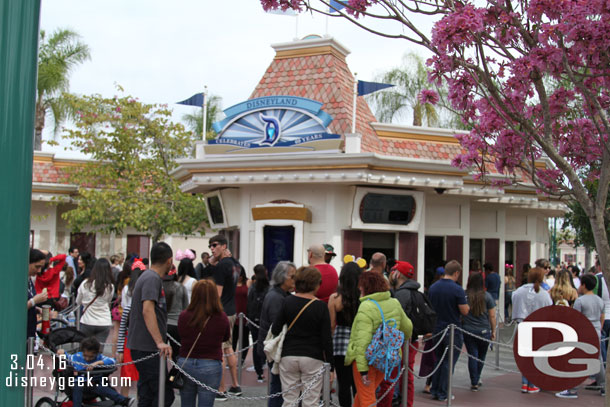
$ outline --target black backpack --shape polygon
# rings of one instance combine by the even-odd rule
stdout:
[[[258,324],[260,321],[260,317],[265,297],[268,292],[269,288],[262,291],[257,291],[254,285],[250,289],[248,294],[247,313],[247,317],[251,320]]]
[[[405,307],[405,312],[412,322],[413,326],[413,331],[412,338],[416,338],[417,336],[432,333],[436,323],[437,315],[432,306],[426,294],[423,293],[415,289],[409,289],[410,295],[410,300]]]

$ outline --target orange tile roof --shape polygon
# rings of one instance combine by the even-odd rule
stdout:
[[[66,182],[63,178],[63,172],[51,162],[43,162],[34,160],[33,166],[32,181],[42,183],[55,183],[66,184]]]

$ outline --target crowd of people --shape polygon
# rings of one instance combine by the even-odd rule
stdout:
[[[212,392],[187,379],[179,390],[182,406],[207,406],[242,394],[237,373],[237,357],[245,359],[250,335],[255,345],[252,349],[253,368],[259,382],[265,381],[264,370],[268,369],[270,394],[283,393],[268,400],[268,407],[296,404],[305,384],[313,384],[300,402],[305,407],[318,406],[322,381],[314,380],[325,362],[330,364],[341,407],[366,407],[376,402],[382,407],[400,403],[403,382],[398,380],[402,356],[399,352],[388,368],[378,368],[369,357],[379,343],[378,329],[394,329],[394,334],[410,344],[408,366],[414,372],[415,355],[423,336],[425,349],[431,349],[439,339],[441,345],[422,355],[419,374],[423,376],[435,370],[423,391],[439,401],[447,400],[449,368],[453,370],[461,352],[454,352],[453,361],[444,356],[450,335],[439,335],[450,325],[455,325],[454,346],[467,349],[471,391],[480,391],[484,363],[490,340],[496,340],[497,308],[500,290],[504,287],[506,307],[503,314],[519,322],[540,307],[553,304],[573,307],[589,318],[603,339],[610,332],[610,297],[598,264],[593,273],[581,274],[572,270],[552,270],[547,259],[537,260],[535,268],[524,267],[522,276],[527,282],[518,287],[512,265],[507,264],[504,282],[490,264],[472,263],[465,291],[461,285],[462,265],[453,259],[435,270],[434,280],[423,291],[415,278],[415,269],[408,261],[388,260],[382,252],[371,255],[370,266],[347,258],[339,272],[330,263],[335,255],[332,245],[314,244],[307,249],[307,264],[301,266],[282,260],[271,271],[261,264],[254,266],[252,278],[228,249],[226,237],[217,234],[208,241],[211,255],[205,251],[196,267],[196,250],[174,251],[163,241],[152,246],[149,259],[134,254],[98,259],[71,246],[67,255],[55,255],[34,249],[30,251],[28,298],[28,336],[35,336],[38,306],[49,304],[56,310],[64,310],[71,298],[80,309],[80,329],[88,339],[82,350],[86,361],[109,361],[94,344],[110,343],[117,362],[138,361],[121,367],[121,376],[137,381],[138,406],[158,406],[158,386],[166,386],[165,405],[170,407],[175,397],[171,382],[159,383],[159,357],[151,357],[160,352],[197,380],[218,391]],[[250,322],[244,327],[245,351],[237,355],[237,314],[244,313]],[[273,357],[266,353],[265,344],[282,335],[281,352]],[[124,406],[136,403],[125,387],[114,398]],[[522,392],[535,394],[540,388],[523,376]],[[408,373],[407,406],[413,407],[413,374]],[[603,368],[589,388],[604,391]],[[576,389],[567,389],[556,396],[577,398]],[[599,361],[607,359],[604,351]]]

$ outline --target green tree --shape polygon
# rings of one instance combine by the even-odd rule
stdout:
[[[565,214],[563,228],[569,227],[573,229],[575,247],[583,246],[589,250],[592,250],[596,248],[595,240],[591,225],[590,219],[578,201],[574,200],[570,200],[568,204],[570,211]],[[606,202],[606,209],[604,215],[604,219],[606,235],[610,241],[610,192],[608,192],[608,198]],[[591,196],[596,196],[598,188],[598,179],[584,183]]]
[[[206,139],[212,139],[216,137],[216,132],[212,129],[212,124],[220,119],[222,112],[221,103],[222,105],[222,98],[217,95],[209,95],[207,105],[206,128]],[[203,112],[201,108],[197,108],[192,114],[186,114],[182,116],[182,120],[186,122],[187,126],[191,129],[197,139],[202,133]]]
[[[73,148],[91,156],[93,160],[67,170],[68,181],[79,186],[78,194],[75,198],[77,207],[62,215],[72,229],[78,231],[89,225],[95,231],[121,233],[127,227],[149,234],[156,243],[165,234],[190,234],[199,230],[206,220],[204,201],[201,195],[184,194],[180,189],[180,183],[170,174],[177,166],[176,160],[189,155],[192,144],[191,133],[185,130],[183,125],[171,122],[171,112],[166,105],[150,105],[141,103],[128,96],[109,98],[94,95],[81,97],[69,96],[69,102],[76,112],[76,129],[67,130],[66,138],[70,140]]]
[[[45,31],[41,30],[40,34],[38,68],[37,93],[35,116],[35,129],[34,150],[40,150],[42,145],[42,133],[47,115],[52,116],[55,134],[58,133],[60,125],[70,114],[69,105],[63,95],[69,90],[69,76],[74,67],[90,58],[90,51],[88,46],[80,41],[80,37],[76,32],[66,29],[58,29],[48,39]]]

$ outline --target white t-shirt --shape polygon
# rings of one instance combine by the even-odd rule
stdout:
[[[185,287],[187,292],[188,301],[190,304],[192,292],[193,286],[197,281],[197,280],[189,276],[186,276],[186,278],[182,283],[184,287]]]
[[[524,319],[536,310],[553,304],[550,294],[541,287],[537,293],[535,292],[533,283],[529,283],[524,285],[523,285],[513,292],[511,299],[512,303],[512,319],[520,321]]]
[[[79,286],[77,296],[76,303],[83,306],[83,313],[81,317],[80,322],[87,325],[100,326],[111,326],[112,322],[110,308],[110,303],[112,300],[114,290],[114,286],[111,284],[106,290],[104,294],[96,298],[96,296],[93,283],[90,288],[87,279]]]

